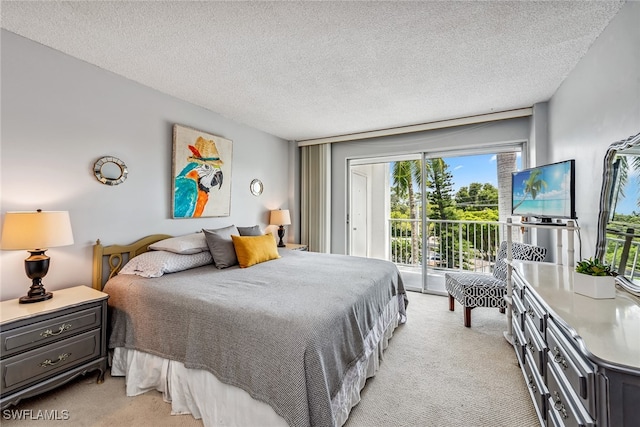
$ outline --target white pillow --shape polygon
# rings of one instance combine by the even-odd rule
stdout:
[[[192,254],[180,254],[164,251],[150,251],[139,255],[130,260],[121,270],[118,274],[133,274],[148,278],[159,277],[166,273],[172,273],[213,263],[213,259],[209,251]]]
[[[156,250],[162,250],[180,254],[193,254],[201,252],[208,251],[209,249],[203,232],[196,233],[165,239],[149,245],[149,249]]]

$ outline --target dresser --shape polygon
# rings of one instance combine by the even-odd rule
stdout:
[[[86,286],[79,286],[71,288],[55,291],[52,299],[32,304],[19,304],[17,299],[0,302],[0,347],[1,353],[0,366],[1,378],[0,403],[1,409],[17,404],[20,400],[52,389],[90,371],[99,370],[98,383],[102,383],[107,366],[106,341],[106,320],[108,295]]]
[[[593,299],[573,292],[573,267],[552,264],[511,261],[513,290],[511,302],[512,313],[513,345],[541,425],[546,426],[584,426],[623,427],[640,426],[640,299],[618,289],[615,299]]]

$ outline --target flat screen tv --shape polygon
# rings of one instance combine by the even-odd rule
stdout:
[[[512,173],[512,215],[540,219],[542,223],[552,223],[552,219],[576,219],[575,208],[575,159],[531,168]]]

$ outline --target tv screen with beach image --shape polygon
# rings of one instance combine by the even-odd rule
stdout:
[[[512,214],[526,217],[549,218],[575,218],[574,209],[574,160],[570,160],[562,162],[536,167],[513,173],[512,178]]]

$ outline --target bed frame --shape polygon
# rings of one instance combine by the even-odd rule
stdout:
[[[151,244],[174,236],[163,234],[154,234],[142,238],[128,245],[115,245],[103,246],[98,238],[93,248],[93,270],[92,287],[101,291],[108,280],[117,274],[127,261],[136,256],[148,251]]]

